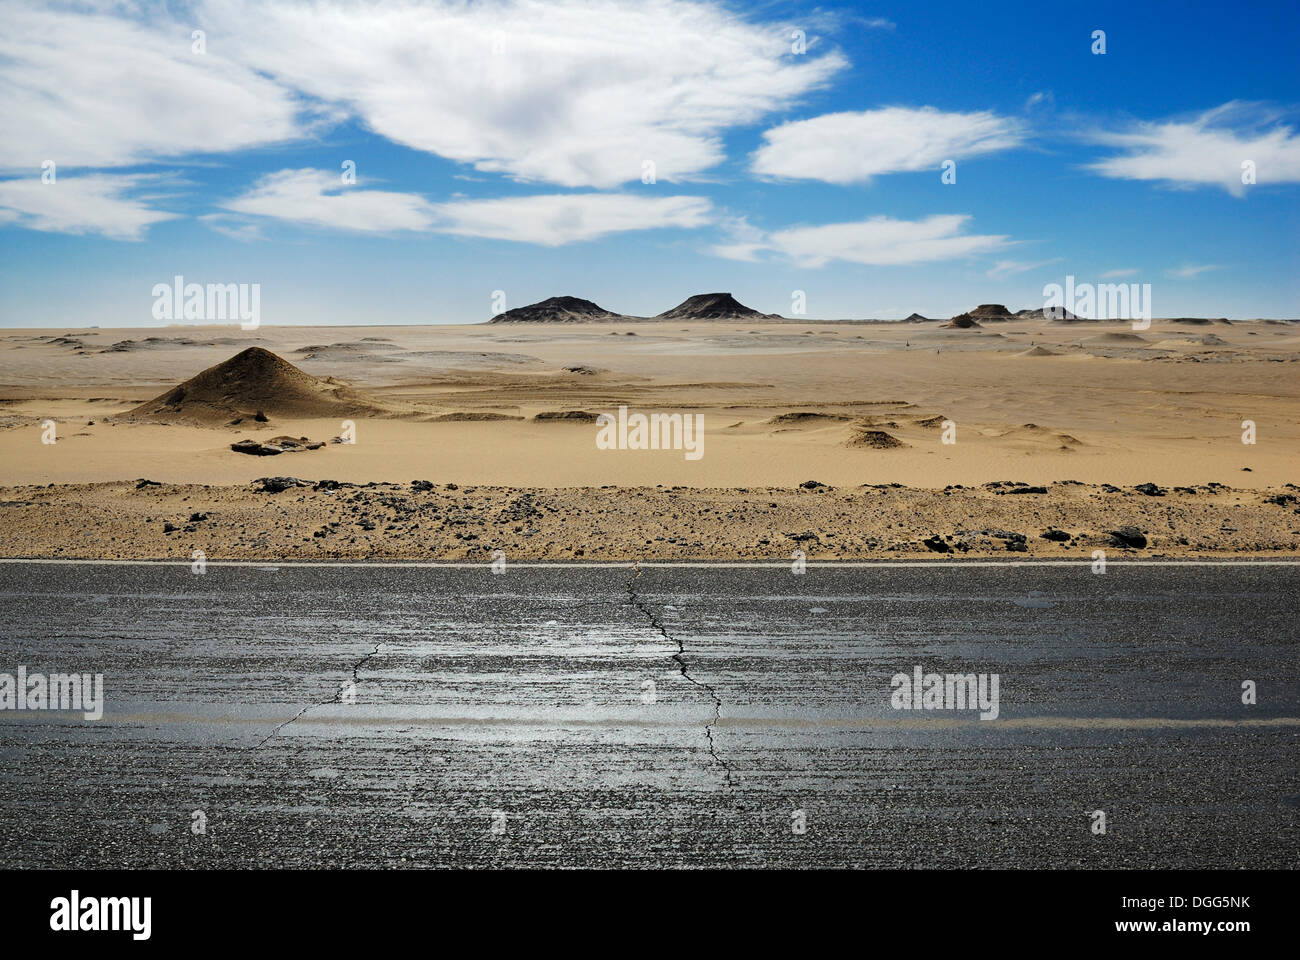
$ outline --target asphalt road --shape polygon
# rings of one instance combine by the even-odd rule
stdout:
[[[102,721],[67,713],[0,711],[0,867],[324,866],[1295,867],[1300,853],[1300,665],[1294,621],[1300,566],[1111,565],[1103,576],[1080,565],[812,567],[800,577],[783,568],[511,568],[506,569],[210,566],[199,576],[183,565],[0,565],[0,671],[103,673],[107,698]],[[923,672],[999,675],[998,718],[982,720],[973,710],[899,710],[891,706],[891,676]],[[1242,704],[1244,680],[1255,681],[1258,702]]]

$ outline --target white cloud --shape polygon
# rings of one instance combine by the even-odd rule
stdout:
[[[158,178],[141,175],[92,174],[79,176],[57,175],[54,183],[43,183],[39,176],[0,181],[0,223],[8,223],[39,231],[78,234],[101,234],[112,239],[139,240],[151,224],[174,218],[178,215],[149,207],[146,198],[130,198],[125,195]]]
[[[1135,268],[1125,268],[1121,269],[1115,269],[1106,271],[1101,274],[1101,279],[1112,279],[1126,277],[1136,275],[1139,271]]]
[[[300,134],[293,97],[281,87],[223,55],[220,39],[212,37],[206,54],[191,53],[190,26],[159,17],[151,25],[112,15],[60,6],[38,7],[20,3],[6,5],[0,39],[0,170],[39,170],[42,161],[53,160],[61,167],[112,167],[186,155],[230,151],[284,140]]]
[[[610,187],[642,178],[643,161],[653,161],[659,181],[694,177],[724,159],[720,133],[785,108],[824,83],[847,63],[840,53],[792,55],[787,29],[754,23],[712,0],[656,0],[634,4],[610,0],[505,0],[473,4],[441,0],[420,3],[284,2],[261,0],[209,0],[201,7],[213,41],[229,45],[238,61],[325,102],[346,106],[374,131],[400,144],[516,178],[570,186]]]
[[[753,260],[763,251],[774,252],[788,257],[803,267],[820,267],[834,260],[870,265],[900,265],[957,259],[998,250],[1006,246],[1008,237],[992,235],[963,235],[961,231],[969,217],[965,215],[934,215],[920,220],[910,221],[878,216],[862,221],[783,229],[757,237],[741,236],[736,242],[712,247],[711,253],[730,259]]]
[[[246,193],[222,204],[224,209],[243,216],[264,217],[305,225],[363,232],[384,233],[403,230],[453,234],[553,246],[588,240],[613,233],[666,227],[695,228],[711,221],[711,203],[705,198],[689,196],[648,196],[612,193],[555,194],[485,199],[460,199],[435,204],[416,194],[367,189],[361,183],[344,187],[339,176],[324,170],[284,170],[261,179]]]
[[[757,174],[783,178],[814,179],[839,184],[862,182],[880,174],[926,170],[938,172],[942,162],[1010,148],[1022,142],[1024,134],[1018,121],[989,112],[961,113],[942,112],[931,107],[916,108],[891,107],[868,111],[827,114],[805,120],[788,122],[764,133],[764,143],[752,157],[752,170]]]
[[[259,223],[251,222],[241,216],[218,213],[201,215],[198,220],[213,230],[232,239],[242,242],[249,242],[263,239],[263,234]]]
[[[1264,117],[1248,105],[1231,102],[1186,121],[1142,123],[1124,132],[1094,132],[1087,138],[1101,144],[1123,148],[1125,153],[1090,164],[1086,168],[1110,178],[1166,182],[1178,186],[1218,185],[1236,196],[1243,196],[1248,185],[1242,183],[1243,163],[1252,162],[1257,184],[1300,183],[1300,139],[1290,127],[1279,124],[1276,117]]]
[[[1184,265],[1180,267],[1168,270],[1167,274],[1172,277],[1185,278],[1191,278],[1208,271],[1219,269],[1219,265],[1213,264],[1207,264],[1203,265]]]
[[[1057,262],[1062,258],[1058,257],[1043,261],[1031,262],[1008,260],[1000,260],[986,272],[987,276],[994,279],[1000,279],[1026,272]]]
[[[266,217],[307,225],[363,232],[421,231],[430,229],[433,222],[432,205],[419,195],[378,190],[364,189],[359,185],[344,186],[339,175],[319,169],[281,170],[262,178],[245,194],[221,204],[224,209],[235,213]]]
[[[525,197],[461,201],[436,205],[439,223],[433,228],[439,232],[553,246],[588,240],[616,232],[671,227],[690,229],[702,226],[710,221],[711,204],[707,199],[693,196],[648,197],[639,195],[591,193],[529,196]]]

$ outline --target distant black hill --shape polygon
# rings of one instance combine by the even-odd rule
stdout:
[[[677,306],[656,316],[655,320],[688,321],[713,320],[778,320],[785,319],[778,314],[763,314],[738,302],[729,292],[694,295]]]
[[[506,311],[491,319],[490,323],[563,323],[685,321],[757,321],[786,319],[777,314],[763,314],[738,302],[729,292],[694,295],[673,308],[650,318],[619,314],[606,309],[592,301],[572,296],[559,296]]]
[[[540,302],[508,310],[493,318],[490,323],[576,323],[610,321],[621,321],[632,319],[605,309],[592,301],[570,296],[556,296]]]

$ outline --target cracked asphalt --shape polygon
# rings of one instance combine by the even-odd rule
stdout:
[[[185,564],[120,566],[0,564],[0,670],[103,673],[107,702],[103,721],[50,712],[0,712],[0,867],[1086,867],[1295,867],[1300,849],[1300,672],[1293,612],[1300,567],[1111,565],[1102,577],[1080,565],[809,568],[806,574],[759,568],[488,568],[210,567],[199,577]],[[982,722],[972,712],[892,710],[889,678],[918,664],[927,671],[1000,674],[1000,717]],[[1092,834],[1093,810],[1105,810],[1107,833]],[[1244,680],[1255,681],[1258,703],[1241,703]],[[207,832],[191,830],[200,810]]]

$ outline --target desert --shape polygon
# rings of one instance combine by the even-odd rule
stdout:
[[[1006,555],[1089,558],[1098,549],[1143,556],[1293,555],[1300,540],[1295,464],[1300,326],[1292,322],[1156,319],[1138,333],[1131,323],[1048,319],[986,303],[952,320],[816,321],[759,313],[726,294],[708,294],[654,318],[628,318],[576,297],[557,297],[487,323],[443,326],[261,327],[179,325],[145,329],[9,330],[0,339],[1,552],[5,557],[186,559],[196,550],[210,558],[489,560],[496,549],[515,560],[788,560],[798,550],[810,560]],[[650,416],[699,418],[705,443],[697,460],[668,449],[601,449],[598,421],[622,407]]]

